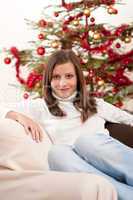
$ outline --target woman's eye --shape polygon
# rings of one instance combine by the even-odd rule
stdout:
[[[70,79],[68,78],[73,78],[73,74],[68,74],[67,73],[66,78]]]
[[[52,78],[52,79],[57,80],[61,77],[58,75],[54,75]]]

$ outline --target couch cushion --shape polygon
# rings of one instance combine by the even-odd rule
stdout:
[[[21,171],[22,170],[44,170],[48,169],[48,165],[47,158],[48,151],[51,146],[51,143],[48,137],[44,133],[44,138],[43,142],[38,143],[34,141],[33,140],[29,134],[28,136],[24,130],[23,126],[13,120],[9,119],[2,119],[4,120],[0,120],[0,128],[1,126],[0,133],[0,169],[4,169],[17,170]]]

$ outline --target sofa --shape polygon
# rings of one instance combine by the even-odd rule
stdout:
[[[47,155],[48,151],[51,146],[51,143],[46,135],[44,135],[44,141],[40,143],[37,143],[31,139],[31,137],[25,133],[23,126],[13,120],[9,119],[2,119],[0,122],[0,186],[0,199],[3,200],[19,200],[17,199],[24,200],[89,200],[87,199],[96,200],[117,200],[117,193],[113,185],[108,181],[102,177],[93,174],[77,173],[54,172],[48,170],[47,161]]]
[[[47,155],[48,151],[51,146],[51,143],[45,134],[43,143],[37,143],[32,140],[30,136],[26,135],[22,126],[18,123],[10,119],[4,119],[0,121],[0,181],[1,185],[0,190],[0,195],[2,200],[7,200],[11,199],[16,200],[20,199],[27,200],[89,200],[87,199],[96,200],[117,200],[117,194],[115,189],[112,184],[103,178],[93,174],[77,173],[52,172],[48,170],[47,159]],[[106,122],[106,126],[109,130],[112,137],[116,138],[130,147],[133,147],[133,128],[129,126],[120,124]]]

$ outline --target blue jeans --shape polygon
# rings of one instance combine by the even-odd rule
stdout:
[[[72,172],[84,172],[96,174],[100,175],[108,179],[116,187],[118,194],[119,200],[133,200],[133,149],[128,147],[117,140],[105,134],[100,133],[95,135],[88,135],[80,136],[77,140],[73,146],[63,145],[54,145],[51,149],[49,153],[48,158],[49,165],[51,170],[63,171]]]

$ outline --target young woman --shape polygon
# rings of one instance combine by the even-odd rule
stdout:
[[[52,54],[48,62],[44,78],[44,99],[33,100],[20,105],[18,107],[15,111],[6,110],[5,115],[8,118],[14,119],[23,125],[27,133],[32,135],[33,139],[37,141],[42,140],[42,133],[38,125],[32,121],[29,117],[25,117],[22,113],[32,116],[32,119],[38,121],[43,127],[45,131],[54,145],[52,147],[49,153],[49,163],[51,170],[64,171],[69,171],[85,172],[102,175],[112,182],[118,191],[119,200],[131,200],[133,193],[133,150],[109,136],[109,133],[105,127],[105,122],[108,121],[129,124],[133,126],[133,116],[105,102],[101,99],[94,99],[89,97],[86,89],[85,82],[79,61],[76,55],[70,50],[61,50]]]

